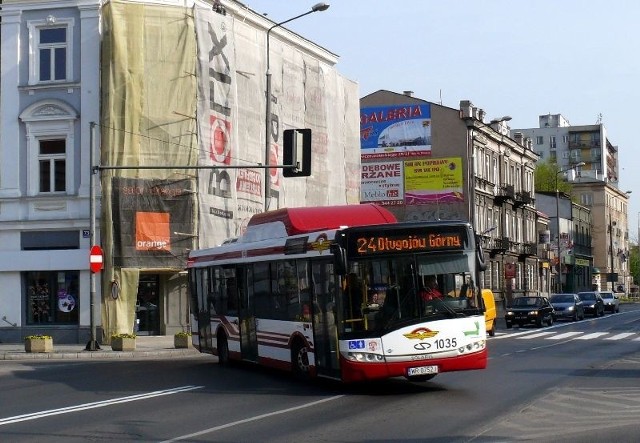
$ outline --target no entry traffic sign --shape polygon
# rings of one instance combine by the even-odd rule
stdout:
[[[102,249],[97,245],[91,246],[89,263],[91,272],[96,273],[103,269],[103,253]]]

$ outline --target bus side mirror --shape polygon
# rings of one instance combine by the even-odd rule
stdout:
[[[332,243],[330,246],[330,251],[333,255],[334,259],[334,265],[336,272],[336,274],[341,275],[345,275],[347,270],[346,258],[346,254],[344,249],[338,244]]]
[[[486,261],[485,260],[484,251],[482,245],[482,238],[478,235],[476,233],[475,237],[476,241],[476,250],[478,267],[480,271],[485,271],[487,267]]]
[[[283,168],[283,177],[299,177],[311,175],[311,137],[312,133],[311,129],[288,129],[283,131],[283,161],[284,165],[294,165],[289,168]]]

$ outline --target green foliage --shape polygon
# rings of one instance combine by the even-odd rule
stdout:
[[[539,162],[536,164],[535,175],[535,192],[556,192],[556,178],[558,189],[561,193],[565,193],[571,195],[572,189],[572,185],[564,180],[563,173],[557,173],[560,169],[556,162],[549,161]]]
[[[137,338],[135,334],[123,333],[119,333],[117,334],[112,334],[111,339],[125,338],[129,338],[133,339]]]
[[[635,285],[640,283],[640,249],[637,245],[630,248],[629,265],[630,272],[633,277]]]
[[[52,339],[52,336],[46,335],[42,335],[38,334],[40,335],[30,335],[23,338],[26,340],[31,340],[42,339],[40,340],[48,339]]]
[[[176,335],[174,336],[179,337],[190,337],[192,335],[191,332],[181,331],[174,334]]]

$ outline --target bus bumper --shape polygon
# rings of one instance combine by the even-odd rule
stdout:
[[[425,366],[438,366],[438,373],[469,370],[485,369],[487,365],[487,350],[486,348],[478,352],[453,357],[415,361],[412,360],[400,362],[385,362],[379,363],[350,361],[341,356],[341,370],[342,380],[347,383],[351,382],[366,381],[397,377],[406,377],[409,368]]]

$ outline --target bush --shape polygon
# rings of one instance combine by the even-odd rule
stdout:
[[[24,337],[25,340],[42,339],[52,339],[52,336],[47,335],[43,335],[37,334],[39,335],[31,335]]]
[[[126,338],[130,338],[134,339],[136,338],[136,334],[122,333],[118,333],[120,334],[112,334],[111,339]]]
[[[192,335],[191,332],[183,331],[178,331],[180,332],[176,332],[175,335],[177,337],[190,337]]]

